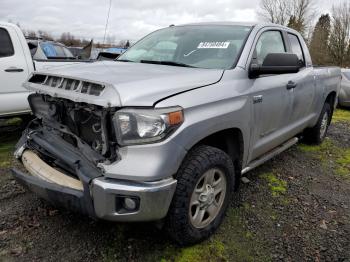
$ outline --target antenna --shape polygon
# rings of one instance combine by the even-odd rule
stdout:
[[[103,41],[103,46],[105,43],[105,41],[107,29],[109,21],[110,13],[112,2],[112,0],[110,0],[109,3],[109,7],[107,17],[105,28],[104,36]]]

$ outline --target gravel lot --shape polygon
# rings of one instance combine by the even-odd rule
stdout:
[[[247,175],[250,182],[241,186],[239,207],[231,207],[225,220],[219,231],[210,239],[199,245],[186,248],[180,248],[170,242],[163,231],[159,230],[152,224],[122,224],[97,221],[63,210],[58,210],[26,191],[11,178],[9,168],[18,164],[11,157],[12,148],[19,136],[19,132],[9,132],[1,131],[0,144],[0,261],[189,261],[350,261],[350,111],[338,110],[326,141],[322,146],[310,146],[299,144]]]

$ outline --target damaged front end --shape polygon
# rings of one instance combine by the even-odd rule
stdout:
[[[37,178],[41,185],[34,189],[32,183],[30,189],[52,202],[58,203],[71,209],[94,216],[93,205],[90,195],[83,192],[90,192],[90,184],[93,179],[103,176],[102,171],[96,166],[100,163],[107,164],[118,160],[117,149],[117,144],[111,137],[116,137],[110,125],[111,116],[115,110],[82,103],[76,103],[66,99],[52,97],[40,94],[31,94],[28,99],[34,114],[37,118],[30,123],[17,145],[15,156],[21,160],[26,168],[32,175],[29,179],[33,180]],[[14,174],[22,184],[28,185],[25,181],[29,178],[23,172],[16,170]],[[58,197],[56,187],[65,187],[71,197],[67,200],[67,195]],[[54,187],[51,191],[56,193],[50,195],[50,188]],[[47,189],[43,193],[42,187]]]
[[[94,217],[115,221],[147,221],[161,219],[166,215],[176,186],[176,180],[172,178],[149,182],[139,182],[122,179],[112,179],[105,176],[101,166],[115,165],[120,162],[118,136],[112,123],[118,108],[108,108],[81,102],[76,102],[63,98],[58,98],[43,94],[31,94],[28,99],[34,114],[37,118],[28,125],[16,147],[15,157],[23,163],[25,170],[13,169],[12,172],[17,181],[41,197],[56,205]]]
[[[111,125],[111,119],[116,110],[114,109],[107,109],[100,106],[82,103],[76,103],[66,99],[58,98],[54,98],[47,95],[31,94],[28,99],[33,112],[37,119],[33,125],[60,136],[64,140],[80,150],[84,156],[96,164],[103,162],[114,162],[117,158],[116,151],[117,142],[112,139],[116,136]],[[33,128],[30,125],[29,129]]]

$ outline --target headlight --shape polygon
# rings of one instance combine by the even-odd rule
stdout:
[[[115,113],[113,120],[117,135],[118,143],[121,145],[132,145],[158,142],[163,139],[183,123],[184,119],[182,107],[173,107],[175,108],[155,109],[123,109]]]

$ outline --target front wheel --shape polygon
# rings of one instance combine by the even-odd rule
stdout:
[[[304,134],[304,138],[305,142],[315,144],[321,144],[325,138],[327,134],[328,128],[330,124],[331,120],[332,114],[331,106],[327,103],[325,103],[320,116],[317,123],[314,127],[311,128],[306,130]]]
[[[226,153],[219,149],[207,146],[200,146],[190,152],[180,169],[177,175],[178,184],[167,218],[166,226],[170,235],[175,241],[181,245],[187,245],[194,244],[203,240],[210,236],[219,226],[223,219],[234,189],[235,179],[234,166],[232,160]]]

